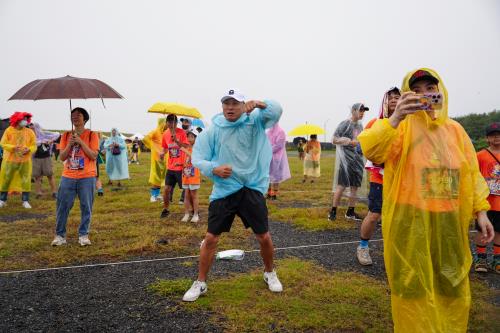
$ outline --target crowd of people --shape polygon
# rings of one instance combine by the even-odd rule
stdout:
[[[348,201],[345,218],[360,222],[360,242],[355,253],[360,264],[373,265],[368,246],[377,223],[381,218],[384,243],[384,260],[390,287],[395,331],[426,331],[461,332],[466,330],[471,299],[468,275],[472,260],[469,243],[469,223],[476,219],[476,271],[485,273],[490,267],[500,273],[500,185],[500,123],[491,124],[486,131],[489,147],[476,154],[470,138],[459,124],[448,117],[448,93],[442,80],[434,70],[423,68],[407,73],[400,88],[392,87],[384,93],[378,115],[363,128],[361,121],[369,108],[362,103],[355,103],[351,108],[349,118],[339,124],[332,138],[336,151],[332,204],[327,218],[333,223],[337,220],[342,196],[347,192]],[[184,209],[183,223],[200,221],[198,192],[201,185],[201,173],[214,182],[209,200],[207,232],[200,248],[198,276],[183,297],[183,301],[194,301],[207,292],[207,278],[222,232],[229,232],[236,215],[256,235],[264,265],[263,278],[271,292],[281,292],[283,287],[274,269],[274,248],[269,228],[266,200],[279,200],[280,183],[291,178],[286,151],[286,134],[278,124],[283,111],[279,103],[271,100],[247,100],[241,92],[231,88],[221,98],[222,112],[212,119],[212,125],[203,132],[193,129],[188,118],[178,120],[175,114],[159,119],[157,127],[140,141],[151,150],[149,182],[151,202],[160,202],[164,205],[159,218],[168,218],[174,189],[179,188]],[[36,126],[34,131],[28,128],[31,118],[29,113],[15,113],[0,143],[5,152],[0,175],[0,208],[6,204],[8,191],[22,192],[23,207],[28,208],[32,176],[37,181],[47,175],[57,201],[54,246],[66,244],[66,221],[77,195],[80,201],[81,222],[78,232],[81,246],[90,245],[89,232],[95,190],[102,191],[98,174],[100,153],[105,152],[107,173],[110,184],[129,178],[128,163],[138,163],[139,141],[136,137],[131,144],[132,159],[127,159],[127,146],[116,127],[105,141],[98,134],[84,127],[90,116],[82,107],[71,110],[72,131],[61,134],[59,149],[64,168],[56,196],[52,172],[43,172],[46,162],[38,161],[32,166],[32,161],[46,159],[47,146],[56,139]],[[299,157],[303,162],[303,183],[316,181],[320,176],[321,145],[314,134],[307,140],[298,140]],[[360,193],[368,187],[368,214],[362,218],[355,210]],[[493,264],[487,264],[486,245],[494,241]],[[439,97],[436,104],[427,97],[432,94]]]

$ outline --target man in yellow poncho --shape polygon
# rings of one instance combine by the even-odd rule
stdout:
[[[36,150],[36,140],[35,133],[27,127],[31,120],[32,114],[24,112],[15,112],[10,118],[10,125],[5,131],[0,141],[0,145],[4,151],[2,166],[0,173],[0,208],[5,206],[9,192],[22,192],[22,204],[24,208],[30,209],[29,196],[31,189],[32,161],[31,156]]]
[[[470,139],[462,127],[456,122],[448,118],[448,97],[446,88],[435,71],[425,68],[408,73],[403,82],[402,95],[392,116],[378,121],[369,129],[362,132],[358,137],[365,156],[376,164],[385,163],[382,217],[382,229],[384,241],[384,257],[388,279],[391,289],[392,314],[395,332],[466,332],[471,300],[468,275],[471,263],[471,256],[468,237],[469,226],[473,217],[477,217],[483,240],[493,238],[493,229],[486,215],[489,205],[486,199],[490,191],[480,173],[475,152]],[[421,96],[428,93],[441,94],[441,106],[428,111],[430,103]]]
[[[160,159],[160,154],[163,154],[162,139],[163,134],[166,129],[166,118],[159,118],[157,128],[146,135],[142,141],[151,151],[151,164],[149,182],[151,185],[151,195],[150,202],[162,201],[162,197],[160,191],[162,183],[164,182],[166,169],[165,160]]]

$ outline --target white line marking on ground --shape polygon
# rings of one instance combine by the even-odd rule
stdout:
[[[0,272],[0,274],[4,275],[11,274],[16,274],[32,272],[54,271],[63,270],[75,269],[82,268],[88,268],[110,266],[132,264],[153,262],[166,261],[171,261],[185,259],[189,259],[198,258],[198,255],[194,255],[190,256],[184,256],[164,258],[148,259],[128,261],[83,265],[67,266],[48,268],[44,268],[25,270],[10,271],[6,271]],[[275,251],[289,250],[294,249],[310,248],[319,247],[340,245],[353,244],[359,243],[359,239],[355,241],[339,242],[318,244],[283,247],[275,248]],[[251,250],[245,251],[247,253],[260,252],[260,249]],[[369,242],[378,242],[383,240],[381,239],[374,239]]]
[[[194,255],[190,256],[184,256],[164,258],[148,259],[129,261],[116,262],[108,263],[92,264],[71,266],[67,266],[48,268],[43,268],[27,270],[10,271],[6,271],[0,272],[0,274],[4,275],[11,274],[16,274],[32,272],[52,271],[85,268],[99,267],[121,265],[131,264],[152,262],[167,261],[198,258],[198,255]],[[294,249],[309,248],[329,246],[352,244],[355,244],[359,242],[359,240],[354,241],[340,242],[318,244],[295,246],[275,248],[275,251],[278,251]],[[260,249],[253,250],[249,250],[244,252],[249,253],[260,252]],[[374,239],[369,242],[376,242],[383,241],[383,239]],[[476,230],[471,230],[470,233],[476,233]]]

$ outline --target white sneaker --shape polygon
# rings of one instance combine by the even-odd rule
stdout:
[[[365,266],[372,265],[372,261],[371,257],[369,253],[369,248],[361,248],[359,245],[357,248],[357,258],[360,264]]]
[[[198,214],[194,214],[191,220],[192,223],[197,223],[199,220],[199,216]]]
[[[23,200],[22,205],[25,209],[31,209],[32,207],[29,203],[28,201],[24,201]]]
[[[152,203],[157,201],[156,198],[156,196],[151,196],[150,198],[150,202],[152,202]]]
[[[52,246],[59,246],[63,245],[67,243],[65,238],[61,236],[57,235],[56,235],[54,239],[51,243]]]
[[[79,244],[82,246],[86,246],[91,245],[91,242],[89,238],[88,239],[88,235],[83,235],[85,236],[79,236]]]
[[[207,284],[204,282],[200,281],[196,280],[198,281],[194,281],[191,287],[184,295],[182,300],[188,302],[192,302],[196,301],[199,297],[201,295],[205,294],[207,291]]]
[[[185,214],[181,220],[181,222],[188,222],[190,217],[190,214],[189,213],[185,213]]]
[[[160,194],[159,196],[156,196],[156,201],[160,203],[163,203],[163,198]]]
[[[6,206],[7,204],[7,202],[5,201],[0,200],[0,208],[2,208]]]
[[[283,291],[283,287],[277,276],[276,271],[273,270],[272,272],[264,272],[263,276],[264,280],[268,285],[269,290],[273,292],[281,292]]]

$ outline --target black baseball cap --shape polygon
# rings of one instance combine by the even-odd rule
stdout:
[[[487,126],[485,130],[486,136],[488,136],[496,132],[500,132],[500,122],[494,122]]]
[[[84,119],[85,123],[86,122],[90,119],[89,113],[83,108],[81,107],[77,107],[72,110],[71,109],[71,114],[75,112],[79,112],[83,115]]]
[[[432,82],[437,85],[440,81],[429,72],[425,70],[418,70],[410,77],[409,81],[409,85],[410,87],[414,84],[419,81],[426,80],[428,80]]]

